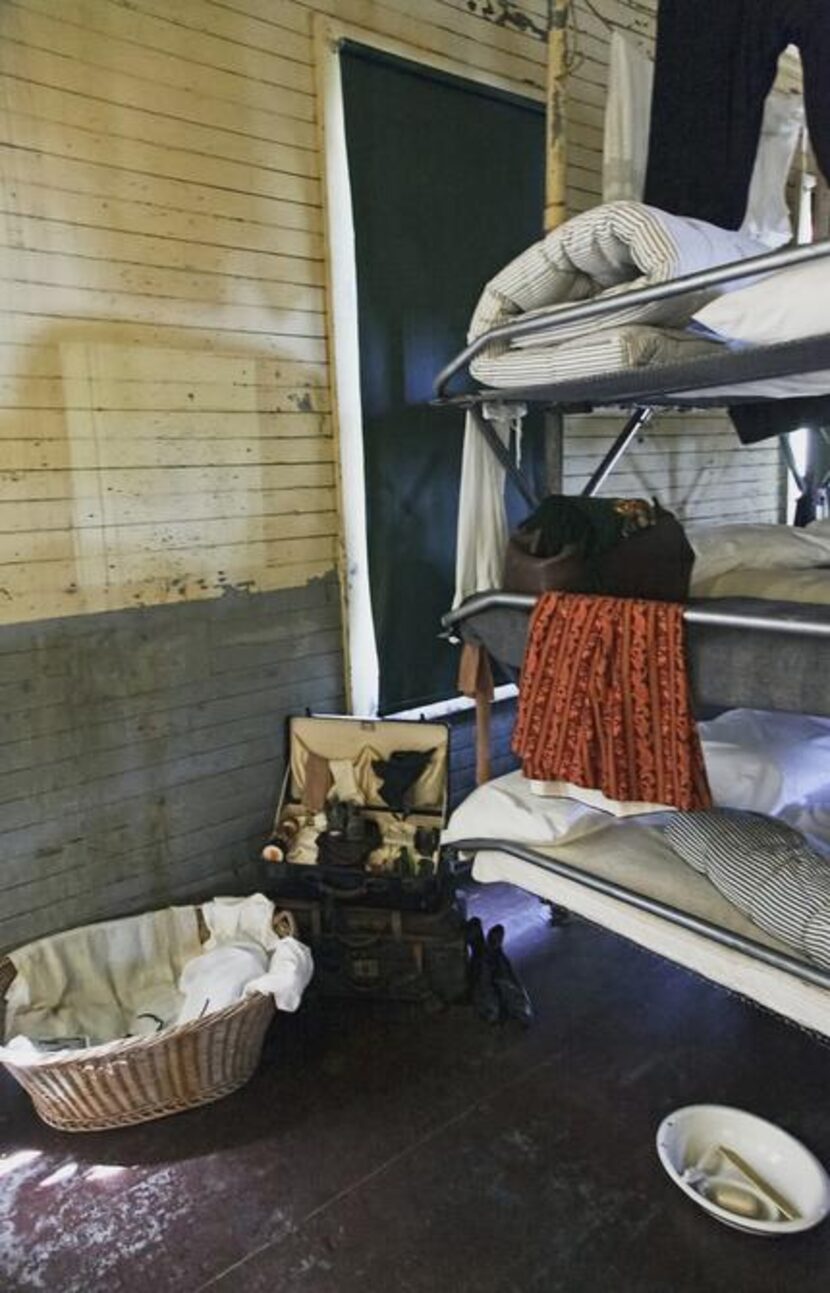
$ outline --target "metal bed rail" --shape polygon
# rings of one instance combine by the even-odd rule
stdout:
[[[489,851],[505,852],[540,869],[663,919],[672,924],[690,931],[778,970],[782,970],[821,988],[830,988],[830,972],[770,947],[622,885],[584,871],[560,860],[546,856],[514,842],[498,839],[472,838],[453,842],[453,849],[465,854]]]
[[[794,615],[783,618],[751,612],[743,613],[734,611],[726,612],[699,606],[687,606],[682,614],[686,623],[822,638],[830,638],[830,621],[816,621]],[[451,632],[458,624],[483,612],[493,609],[510,609],[531,611],[538,600],[534,595],[494,591],[474,595],[442,617],[442,628]]]
[[[750,278],[820,259],[830,255],[830,239],[821,242],[750,258],[701,271],[646,288],[638,288],[611,296],[604,295],[570,305],[557,305],[544,312],[535,311],[530,317],[521,317],[508,323],[498,325],[469,344],[438,374],[434,384],[435,398],[444,398],[449,381],[484,349],[495,342],[511,340],[516,337],[529,336],[552,327],[598,319],[634,305],[642,305],[675,298],[696,290],[702,290],[739,279]]]

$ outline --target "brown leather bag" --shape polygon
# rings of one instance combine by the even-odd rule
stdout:
[[[577,544],[569,544],[556,556],[540,557],[534,554],[539,532],[517,531],[510,536],[505,560],[503,590],[538,595],[547,591],[563,591],[679,602],[687,600],[694,554],[682,526],[671,513],[662,511],[653,525],[622,539],[610,550],[589,560],[581,553]]]

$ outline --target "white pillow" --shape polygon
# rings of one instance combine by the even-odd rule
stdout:
[[[830,719],[784,713],[774,713],[744,709],[729,711],[710,721],[698,724],[714,804],[774,816],[809,835],[827,850],[830,846]]]
[[[758,281],[720,296],[696,312],[692,319],[710,333],[727,342],[742,344],[768,344],[791,341],[830,332],[830,256],[822,259],[766,275]]]
[[[773,524],[737,524],[720,526],[690,525],[686,527],[687,537],[695,555],[690,590],[693,596],[697,585],[736,569],[812,569],[830,564],[830,527],[820,522],[805,529]]]
[[[500,838],[529,845],[540,845],[570,842],[607,828],[612,819],[607,814],[588,807],[575,799],[543,798],[533,794],[529,781],[517,770],[476,788],[453,812],[442,836],[442,842],[448,844],[471,838]]]
[[[611,36],[608,87],[605,111],[603,145],[603,201],[628,200],[639,201],[643,198],[647,165],[654,69],[653,60],[630,38],[616,30]],[[792,239],[793,232],[786,196],[786,186],[794,154],[803,126],[803,106],[798,96],[772,91],[766,99],[759,143],[749,189],[746,214],[740,230],[771,248],[781,247]]]
[[[830,719],[743,709],[730,711],[698,725],[714,805],[775,816],[811,837],[813,843],[830,854]],[[441,839],[447,844],[473,838],[501,838],[530,846],[568,843],[611,828],[618,817],[666,812],[662,805],[625,803],[608,800],[599,792],[570,786],[570,797],[550,797],[555,783],[531,782],[518,770],[478,787],[454,810]]]

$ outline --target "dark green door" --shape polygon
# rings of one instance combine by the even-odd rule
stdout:
[[[464,345],[469,318],[485,281],[541,234],[544,182],[544,113],[539,105],[347,43],[341,52],[346,134],[355,226],[370,588],[380,664],[380,712],[388,713],[455,695],[456,651],[438,638],[441,614],[450,607],[454,586],[455,539],[463,418],[458,412],[429,407],[434,374]]]

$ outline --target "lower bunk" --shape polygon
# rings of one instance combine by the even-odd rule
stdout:
[[[609,930],[752,1001],[826,1039],[830,1036],[830,803],[824,790],[783,816],[797,823],[814,866],[810,875],[795,861],[777,858],[773,887],[759,878],[758,861],[730,846],[728,883],[720,887],[676,852],[669,842],[670,833],[699,815],[673,812],[621,819],[571,800],[537,798],[519,771],[479,787],[455,812],[445,833],[444,844],[473,861],[472,877],[480,883],[509,883]],[[724,893],[730,887],[743,890],[740,906]],[[755,819],[763,831],[772,818],[743,814]]]

